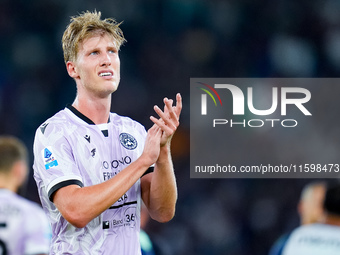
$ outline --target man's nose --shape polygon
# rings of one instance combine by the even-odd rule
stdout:
[[[106,53],[102,55],[101,61],[100,65],[103,66],[107,66],[111,65],[111,59],[109,55],[109,54]]]

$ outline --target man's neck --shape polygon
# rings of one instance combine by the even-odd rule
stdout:
[[[2,174],[0,176],[0,189],[5,189],[10,190],[15,193],[16,191],[17,193],[17,189],[18,189],[13,179],[10,179],[12,178],[8,176],[10,175]]]
[[[332,214],[326,214],[324,219],[323,223],[331,225],[340,226],[340,216]]]
[[[111,96],[108,98],[97,100],[99,99],[93,100],[88,100],[82,99],[77,96],[73,104],[71,105],[74,107],[80,112],[95,123],[96,124],[100,124],[107,123],[109,116],[111,104]]]

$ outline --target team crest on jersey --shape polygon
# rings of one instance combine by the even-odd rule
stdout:
[[[56,158],[55,158],[53,153],[51,147],[46,147],[46,148],[42,150],[42,154],[45,166],[46,171],[47,170],[56,166],[58,166],[58,162]]]
[[[132,150],[136,148],[137,146],[137,140],[131,135],[127,133],[121,133],[119,136],[120,142],[123,146],[125,148],[129,150]]]

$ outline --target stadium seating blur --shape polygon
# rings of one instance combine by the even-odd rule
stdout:
[[[129,116],[144,124],[147,128],[152,126],[148,116],[153,115],[153,104],[161,105],[163,96],[174,98],[177,92],[181,92],[184,102],[180,128],[173,140],[173,154],[179,192],[179,197],[176,216],[170,223],[164,224],[150,222],[146,230],[159,250],[159,255],[182,254],[204,254],[265,255],[277,237],[297,226],[299,222],[296,206],[302,188],[308,181],[303,179],[206,179],[202,180],[190,179],[189,166],[190,147],[189,134],[189,87],[190,77],[338,77],[340,69],[340,2],[335,0],[317,1],[300,1],[284,0],[280,1],[166,0],[120,0],[116,1],[100,0],[50,0],[46,1],[0,0],[0,133],[13,134],[23,140],[28,147],[32,147],[35,129],[46,119],[73,101],[76,92],[73,80],[67,75],[63,59],[61,44],[62,33],[71,16],[86,10],[100,10],[103,17],[113,17],[123,22],[122,26],[127,42],[120,50],[121,66],[121,81],[118,91],[113,95],[112,111]],[[334,119],[334,123],[329,130],[320,130],[327,135],[327,147],[339,151],[338,119]],[[23,195],[31,200],[39,202],[35,183],[32,176]],[[323,137],[312,136],[315,147],[325,143]],[[317,131],[320,120],[315,120],[315,126],[309,130],[311,136]],[[270,146],[270,138],[259,141],[261,147]],[[336,95],[329,93],[326,100],[335,100]],[[32,150],[30,156],[33,163]]]

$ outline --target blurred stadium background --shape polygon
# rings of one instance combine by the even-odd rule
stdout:
[[[100,10],[103,17],[114,17],[119,21],[123,21],[122,28],[128,42],[121,48],[121,81],[119,89],[113,96],[112,111],[132,117],[150,128],[149,116],[153,114],[152,105],[162,105],[163,96],[174,98],[177,91],[182,93],[184,104],[180,129],[173,140],[173,153],[179,192],[179,198],[176,216],[169,224],[150,223],[146,229],[161,255],[180,254],[199,254],[266,255],[272,243],[282,234],[296,227],[299,223],[296,207],[302,187],[309,180],[297,179],[227,179],[219,180],[211,179],[197,180],[189,178],[189,81],[191,77],[338,77],[340,69],[340,0],[254,0],[138,0],[119,0],[115,1],[101,0],[0,0],[0,133],[16,135],[31,149],[36,128],[49,117],[73,101],[76,92],[73,80],[67,75],[63,60],[61,45],[62,34],[69,21],[69,17],[86,10]],[[34,180],[31,176],[23,195],[31,200],[39,202]],[[258,141],[258,147],[266,147],[271,141],[265,139]],[[338,149],[337,138],[329,148]],[[315,138],[315,146],[324,141]]]

